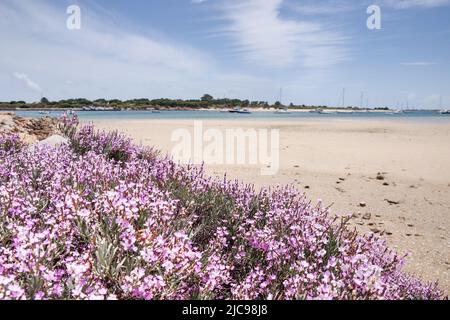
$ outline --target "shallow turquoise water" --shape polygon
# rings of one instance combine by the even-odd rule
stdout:
[[[153,113],[150,111],[80,111],[76,113],[80,119],[85,121],[106,120],[134,120],[157,119],[182,119],[205,120],[209,119],[224,120],[232,119],[241,120],[293,120],[312,119],[316,120],[323,119],[363,119],[404,120],[434,122],[450,122],[450,115],[442,115],[435,111],[422,111],[406,112],[398,114],[392,114],[381,112],[375,112],[337,113],[323,114],[304,112],[293,112],[289,114],[277,114],[273,112],[254,112],[250,114],[235,114],[227,112],[207,111],[162,111],[159,113]],[[15,111],[17,115],[25,117],[41,117],[48,115],[42,114],[37,111]],[[58,117],[64,112],[53,111],[48,116]]]

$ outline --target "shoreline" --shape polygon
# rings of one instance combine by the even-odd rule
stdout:
[[[158,109],[152,108],[142,108],[118,110],[84,110],[81,108],[10,108],[0,108],[0,112],[13,112],[17,111],[22,112],[37,112],[44,111],[65,112],[69,111],[84,112],[113,112],[111,113],[133,111],[146,112],[151,112],[156,110],[161,111],[200,111],[221,112],[231,110],[232,108],[159,108]],[[387,110],[364,109],[356,110],[345,108],[336,108],[332,107],[324,108],[319,107],[315,108],[295,109],[288,109],[288,112],[293,113],[301,113],[314,112],[320,109],[324,109],[325,113],[329,112],[348,113],[387,113],[395,111],[391,109]],[[275,112],[280,110],[274,108],[266,109],[264,108],[247,108],[252,112]],[[418,109],[407,111],[408,112],[419,112],[423,111],[430,112],[437,112],[440,110]]]

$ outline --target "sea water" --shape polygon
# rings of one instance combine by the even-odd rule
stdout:
[[[443,115],[436,111],[413,111],[393,114],[388,112],[353,112],[323,113],[324,114],[305,112],[292,112],[287,114],[271,112],[253,112],[250,114],[238,114],[226,112],[212,111],[161,111],[157,113],[150,111],[77,111],[76,113],[81,121],[112,120],[130,120],[163,119],[212,120],[289,120],[293,121],[310,119],[314,120],[327,119],[358,119],[391,120],[404,120],[434,122],[450,122],[450,115]],[[65,111],[52,111],[48,114],[43,114],[38,111],[15,111],[17,116],[37,118],[46,116],[57,117],[62,115]]]

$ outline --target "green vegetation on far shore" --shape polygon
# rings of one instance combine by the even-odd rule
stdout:
[[[164,98],[151,100],[146,98],[128,100],[110,99],[112,100],[102,99],[90,100],[82,98],[61,100],[57,101],[49,101],[47,98],[43,97],[40,102],[28,103],[24,101],[20,101],[0,102],[0,110],[7,110],[28,109],[32,110],[55,109],[69,110],[73,109],[94,108],[104,108],[107,110],[135,110],[160,109],[183,110],[212,109],[234,108],[238,107],[254,109],[258,108],[267,109],[273,108],[278,109],[287,107],[292,110],[311,109],[326,109],[331,107],[325,106],[295,105],[291,103],[286,107],[278,101],[271,105],[266,101],[253,101],[237,99],[231,99],[225,98],[221,99],[217,99],[206,93],[202,98],[198,99],[183,100],[179,99],[170,99]],[[343,109],[360,110],[359,107],[350,106],[338,108],[334,107],[331,109]],[[375,110],[390,110],[385,106],[384,108],[375,108]]]

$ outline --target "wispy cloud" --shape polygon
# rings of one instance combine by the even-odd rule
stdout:
[[[37,83],[30,79],[30,77],[26,74],[15,72],[14,74],[13,72],[13,77],[19,80],[25,84],[28,88],[36,92],[41,93],[42,93],[42,91],[41,87]]]
[[[49,96],[74,96],[80,91],[89,96],[113,95],[124,91],[119,88],[125,85],[131,95],[141,92],[149,92],[162,95],[173,82],[188,83],[200,77],[208,70],[214,68],[214,60],[206,54],[184,44],[177,43],[160,36],[145,35],[133,32],[111,23],[103,15],[97,15],[95,10],[87,4],[81,4],[81,9],[83,22],[81,30],[71,31],[67,29],[65,21],[67,17],[65,10],[60,10],[48,1],[33,2],[20,0],[5,0],[0,3],[0,50],[2,54],[0,68],[22,81],[35,91],[40,90],[40,86],[29,78],[26,74],[37,74]]]
[[[437,64],[433,62],[419,61],[415,61],[417,62],[405,62],[399,63],[403,66],[414,66],[418,67],[431,66]]]
[[[240,2],[235,1],[229,2],[222,7],[224,17],[228,24],[223,30],[224,34],[232,38],[235,44],[234,51],[242,56],[246,61],[267,67],[287,67],[293,65],[311,67],[321,67],[335,64],[348,58],[348,51],[344,45],[346,39],[336,31],[328,30],[321,24],[307,21],[284,18],[281,14],[282,0],[245,0]]]
[[[448,5],[450,4],[450,0],[384,0],[385,4],[397,9],[405,9],[419,7],[426,8],[430,8],[443,6]]]
[[[318,1],[310,0],[308,1],[304,1],[292,3],[289,3],[289,7],[295,11],[303,15],[324,15],[335,14],[353,11],[358,9],[360,7],[353,2],[355,1],[341,0],[334,0]]]

